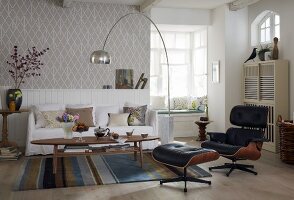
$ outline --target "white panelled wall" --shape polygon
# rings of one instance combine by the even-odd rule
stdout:
[[[125,102],[129,102],[141,105],[145,104],[149,105],[150,97],[149,93],[149,89],[137,89],[139,90],[131,89],[122,89],[120,90],[114,89],[52,89],[23,89],[23,99],[22,108],[29,108],[33,105],[40,104],[83,104],[106,105],[118,105],[122,108]],[[26,137],[27,131],[27,125],[28,113],[22,113],[20,114],[13,114],[8,116],[8,128],[9,140],[17,142],[18,145],[22,147],[25,146]],[[2,116],[1,118],[0,127],[2,131]]]

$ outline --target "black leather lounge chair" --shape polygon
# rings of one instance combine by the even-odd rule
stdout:
[[[231,124],[240,127],[232,127],[228,129],[226,133],[212,132],[207,133],[210,137],[210,141],[206,141],[201,144],[202,147],[212,149],[218,152],[222,156],[232,161],[232,163],[226,163],[222,166],[210,167],[209,170],[216,169],[222,169],[229,168],[230,170],[225,174],[229,176],[233,170],[237,169],[257,175],[257,173],[249,168],[254,168],[254,165],[237,164],[236,162],[239,160],[258,160],[261,155],[261,150],[263,142],[267,141],[264,137],[264,130],[267,126],[267,121],[268,109],[265,107],[251,106],[247,106],[239,105],[232,108],[230,115],[230,120]]]

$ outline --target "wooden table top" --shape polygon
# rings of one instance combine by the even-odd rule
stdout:
[[[57,138],[47,139],[35,140],[31,141],[32,144],[45,145],[79,145],[98,144],[109,144],[118,143],[117,141],[108,137],[100,137],[98,140],[96,137],[92,136],[88,137],[83,137],[84,142],[78,142],[78,137],[76,137],[72,139]],[[138,142],[155,140],[159,139],[159,137],[153,136],[149,136],[145,138],[142,138],[141,135],[134,135],[130,137],[124,136],[120,136],[120,138],[127,139],[125,142]]]

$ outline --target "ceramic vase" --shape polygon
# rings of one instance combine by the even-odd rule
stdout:
[[[8,108],[11,101],[15,101],[16,108],[14,109],[17,111],[19,110],[22,104],[22,93],[20,89],[9,89],[7,90],[6,101]]]
[[[71,139],[73,138],[73,134],[72,129],[75,123],[73,122],[65,122],[67,123],[63,123],[64,137],[64,139]]]

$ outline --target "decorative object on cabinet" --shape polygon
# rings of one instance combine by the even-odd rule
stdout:
[[[279,152],[279,134],[278,129],[275,124],[277,120],[278,114],[279,114],[288,118],[289,114],[289,82],[288,75],[289,71],[288,66],[288,60],[272,60],[270,61],[264,61],[252,63],[248,63],[244,64],[243,73],[243,101],[245,105],[260,106],[264,106],[268,108],[268,125],[265,131],[265,138],[269,140],[269,142],[263,144],[263,148],[270,151],[275,152]]]
[[[274,37],[273,42],[274,40],[274,45],[272,54],[272,58],[273,60],[277,60],[279,56],[278,57],[279,53],[278,46],[277,47],[278,39],[277,37]]]
[[[270,52],[272,48],[270,45],[271,44],[267,44],[264,46],[263,47],[260,43],[260,47],[261,48],[257,49],[259,59],[261,60],[259,61],[265,61],[265,52]]]
[[[115,88],[118,89],[133,89],[133,69],[116,69],[116,79]]]
[[[257,48],[253,48],[253,50],[250,56],[249,57],[244,63],[247,63],[249,60],[253,60],[253,62],[255,57],[256,59],[257,53],[256,52]]]

